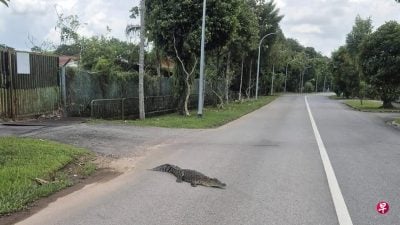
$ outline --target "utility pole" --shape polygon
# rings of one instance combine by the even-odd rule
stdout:
[[[145,119],[145,115],[144,94],[144,53],[145,33],[145,0],[141,0],[140,5],[140,16],[141,20],[140,33],[140,44],[139,65],[139,113],[139,117],[142,121],[143,120]]]
[[[204,98],[204,74],[205,54],[205,33],[206,13],[206,0],[204,0],[203,3],[203,8],[202,27],[201,46],[201,50],[200,67],[199,86],[198,108],[198,112],[197,114],[199,118],[202,118],[203,114]]]

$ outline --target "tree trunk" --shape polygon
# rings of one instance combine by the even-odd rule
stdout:
[[[385,108],[389,109],[394,108],[394,105],[393,107],[392,102],[396,99],[391,97],[391,93],[394,93],[390,91],[392,90],[385,89],[387,90],[385,91],[384,89],[383,92],[381,95],[381,99],[383,102],[383,108]]]
[[[287,91],[287,82],[288,68],[288,64],[290,63],[287,63],[285,71],[285,78],[284,89],[284,93],[288,92]]]
[[[197,59],[195,59],[195,61],[191,70],[191,72],[187,71],[186,67],[184,62],[179,55],[179,53],[176,46],[176,41],[175,36],[173,36],[175,53],[176,53],[176,57],[180,63],[182,67],[182,69],[185,74],[185,91],[186,89],[184,104],[184,108],[185,114],[186,116],[190,116],[190,114],[188,108],[188,104],[190,96],[191,88],[190,79],[195,70],[195,69],[197,65]]]
[[[273,66],[272,78],[271,87],[271,91],[270,95],[272,96],[274,92],[274,78],[275,74],[274,65]]]
[[[185,116],[190,116],[190,113],[188,107],[189,101],[191,90],[191,86],[189,81],[190,77],[189,73],[188,75],[187,73],[185,82],[186,84],[186,93],[185,100],[184,104]]]
[[[390,100],[384,100],[383,103],[383,108],[388,109],[390,109],[394,108],[392,104],[392,101]]]
[[[156,49],[156,53],[157,63],[157,76],[160,77],[161,77],[161,60],[160,51],[157,47]]]
[[[244,55],[242,55],[241,71],[240,85],[239,92],[239,101],[241,101],[242,93],[243,76],[244,70]]]
[[[231,74],[230,67],[231,54],[229,50],[227,58],[227,63],[225,75],[225,100],[227,105],[229,102],[229,94],[230,78],[230,72]]]
[[[145,0],[141,0],[140,7],[141,26],[140,31],[140,44],[139,65],[139,113],[139,117],[141,120],[145,119],[144,92],[144,52],[145,32]]]
[[[248,89],[248,93],[249,93],[247,97],[248,97],[248,100],[251,96],[252,82],[251,77],[252,79],[252,64],[253,60],[251,58],[250,64],[249,79]]]

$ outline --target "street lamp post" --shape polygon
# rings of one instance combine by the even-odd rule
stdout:
[[[200,119],[203,115],[204,97],[204,68],[205,54],[204,50],[205,46],[205,34],[206,6],[206,0],[204,0],[203,5],[203,9],[202,28],[201,47],[200,69],[199,84],[199,89],[198,108],[198,116]]]
[[[258,95],[259,83],[259,78],[260,62],[261,46],[262,43],[265,38],[271,35],[276,34],[276,32],[272,32],[274,33],[270,33],[266,35],[261,39],[259,44],[258,59],[257,73],[256,80],[256,94],[255,98],[258,99]]]

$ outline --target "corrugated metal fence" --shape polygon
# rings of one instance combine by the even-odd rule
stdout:
[[[58,77],[58,57],[32,53],[9,51],[0,51],[0,118],[10,118],[14,119],[21,117],[50,113],[59,108],[60,102],[60,91]]]

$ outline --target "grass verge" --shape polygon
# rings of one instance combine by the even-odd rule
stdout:
[[[396,122],[399,126],[400,124],[400,118],[399,118],[395,120],[395,124]]]
[[[74,183],[74,179],[78,179],[90,175],[97,167],[90,161],[95,156],[85,149],[77,148],[67,145],[54,142],[27,138],[5,137],[1,137],[0,143],[0,216],[8,214],[28,207],[29,203],[58,191]]]
[[[225,124],[251,112],[275,100],[279,96],[263,96],[256,100],[252,100],[241,102],[236,102],[225,105],[223,109],[219,109],[214,107],[206,107],[203,112],[204,117],[200,119],[197,116],[197,111],[191,111],[191,116],[186,117],[179,115],[175,113],[156,117],[148,118],[144,120],[112,121],[111,123],[124,124],[140,126],[150,126],[172,128],[180,128],[197,129],[212,128],[220,126]],[[93,123],[106,122],[103,120],[94,120]],[[106,123],[110,123],[108,120]]]
[[[347,99],[343,97],[339,97],[335,94],[336,95],[332,95],[328,97],[329,99],[336,100],[342,100]]]
[[[371,100],[363,100],[363,102],[362,106],[360,100],[356,99],[351,99],[353,100],[348,100],[344,101],[345,104],[357,110],[369,112],[400,112],[400,109],[386,109],[382,108],[383,103],[381,101]]]

